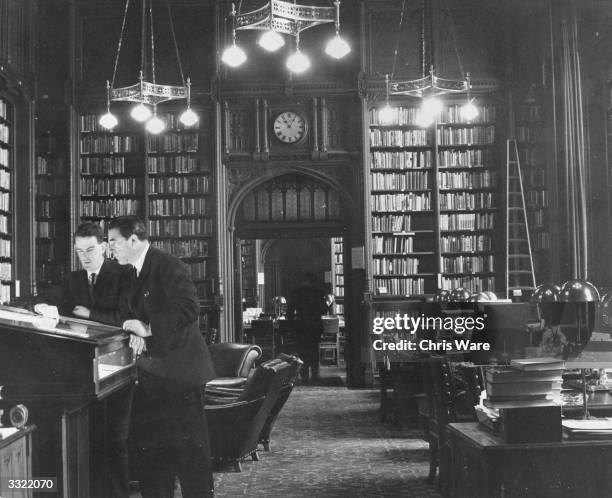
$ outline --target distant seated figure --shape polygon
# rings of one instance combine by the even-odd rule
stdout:
[[[547,326],[542,333],[542,338],[539,346],[541,351],[541,356],[560,356],[564,351],[568,343],[568,341],[565,335],[561,330],[560,325],[556,325],[552,326]]]
[[[57,306],[61,315],[66,316],[72,316],[120,326],[122,322],[119,310],[120,296],[126,292],[131,284],[132,274],[127,267],[123,267],[116,262],[106,258],[106,244],[104,240],[104,233],[99,224],[92,222],[86,222],[79,225],[74,235],[74,248],[83,269],[69,273],[65,279],[61,287],[43,296],[44,304]],[[33,309],[42,314],[48,313],[43,304],[38,304]]]
[[[302,285],[291,292],[287,316],[288,320],[295,320],[299,356],[304,363],[301,373],[302,380],[307,382],[309,375],[309,367],[314,381],[319,378],[319,345],[323,331],[321,316],[329,310],[323,292],[315,286],[315,276],[311,273],[306,273],[302,278]]]

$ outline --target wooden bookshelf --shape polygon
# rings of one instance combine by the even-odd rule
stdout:
[[[496,290],[496,267],[495,226],[501,222],[498,190],[500,186],[495,156],[495,106],[482,106],[480,116],[472,122],[463,122],[459,115],[460,103],[448,101],[435,126],[420,128],[416,123],[418,101],[413,104],[399,103],[392,124],[380,124],[378,107],[370,109],[370,161],[371,189],[370,193],[374,291],[381,296],[419,296],[435,293],[438,288],[450,289],[462,286],[473,291]]]
[[[13,198],[14,184],[13,172],[14,168],[14,155],[13,146],[14,134],[13,119],[14,113],[12,105],[0,96],[0,303],[9,303],[14,295],[14,248],[13,238],[14,202]]]
[[[345,285],[344,258],[344,242],[342,237],[331,237],[332,261],[331,260],[332,273],[332,292],[335,298],[334,313],[342,320],[344,320],[344,307]]]

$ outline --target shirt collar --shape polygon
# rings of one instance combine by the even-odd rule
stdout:
[[[139,276],[143,266],[146,255],[151,244],[147,241],[144,249],[137,259],[133,264],[133,265],[136,270],[136,275]]]
[[[88,281],[89,280],[91,280],[91,275],[95,273],[97,277],[100,273],[101,269],[104,262],[104,260],[103,260],[99,267],[93,270],[87,270]]]

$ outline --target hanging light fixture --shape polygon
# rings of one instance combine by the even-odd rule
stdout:
[[[170,7],[169,0],[166,0],[169,22],[182,84],[178,86],[157,84],[156,79],[155,54],[155,42],[153,24],[153,0],[141,0],[141,56],[138,83],[130,86],[118,88],[114,87],[120,53],[123,42],[130,0],[126,0],[125,4],[121,31],[116,53],[111,82],[107,81],[107,113],[100,118],[99,123],[105,129],[113,129],[118,123],[116,116],[110,112],[110,102],[127,101],[135,103],[130,112],[132,118],[139,122],[145,122],[147,131],[151,133],[159,133],[163,131],[166,125],[161,118],[157,116],[157,105],[165,101],[187,99],[187,110],[183,112],[180,118],[181,123],[186,126],[191,126],[197,123],[199,118],[190,105],[190,80],[185,81],[176,38]],[[147,51],[146,42],[147,28],[150,34],[150,60],[147,62]],[[145,67],[150,68],[151,82],[145,80]]]
[[[298,74],[307,70],[310,66],[310,60],[299,48],[299,36],[302,31],[321,24],[334,23],[335,27],[335,35],[328,43],[325,50],[328,55],[336,59],[344,58],[350,51],[350,46],[340,35],[340,21],[339,17],[340,1],[334,0],[333,7],[323,7],[303,5],[280,0],[269,0],[265,5],[252,11],[244,13],[237,13],[233,2],[230,14],[232,22],[232,44],[223,51],[222,61],[231,67],[238,67],[246,61],[246,55],[236,42],[236,30],[266,30],[259,39],[258,44],[266,50],[272,52],[276,51],[286,44],[281,34],[287,34],[296,37],[296,51],[291,54],[287,60],[286,66],[290,71]]]
[[[470,75],[469,71],[466,75],[467,87],[467,100],[465,104],[461,107],[460,112],[461,116],[464,121],[470,122],[477,118],[479,114],[479,110],[474,103],[474,99],[471,96],[471,84]]]
[[[397,112],[390,106],[389,101],[389,75],[385,73],[385,84],[386,94],[385,107],[381,108],[378,114],[379,123],[385,125],[392,124],[395,119]]]
[[[461,93],[468,92],[468,102],[465,107],[471,105],[467,108],[468,115],[474,116],[474,108],[478,112],[469,96],[470,85],[469,78],[455,79],[442,78],[436,75],[434,66],[433,47],[433,17],[432,0],[422,0],[421,21],[421,57],[422,77],[417,79],[392,82],[390,86],[390,94],[395,95],[402,95],[422,98],[422,104],[416,116],[417,125],[424,127],[429,126],[437,120],[443,108],[439,96],[450,93]],[[461,65],[455,41],[455,49],[460,69]],[[453,39],[454,41],[454,31],[452,31]]]

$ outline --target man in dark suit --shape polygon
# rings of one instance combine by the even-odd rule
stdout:
[[[83,269],[70,272],[59,290],[46,296],[48,303],[57,306],[61,315],[78,317],[120,326],[122,322],[120,312],[120,299],[131,287],[131,273],[129,268],[121,266],[115,261],[105,258],[106,244],[103,231],[99,224],[91,222],[85,222],[79,225],[74,235],[74,248]],[[92,411],[92,417],[90,426],[92,450],[97,456],[106,454],[107,480],[99,485],[105,487],[108,496],[116,498],[129,498],[128,455],[127,441],[134,386],[130,385],[108,396],[104,402],[107,410],[101,405]],[[35,311],[43,310],[39,305],[35,305]]]
[[[135,268],[136,279],[125,300],[127,318],[122,327],[135,337],[146,341],[146,352],[137,360],[139,381],[136,391],[130,436],[136,446],[134,459],[140,483],[140,490],[144,498],[173,498],[174,476],[179,476],[183,498],[213,497],[213,482],[208,434],[201,396],[201,386],[214,377],[214,372],[206,344],[198,327],[199,307],[196,291],[187,266],[174,256],[150,246],[143,221],[133,215],[112,219],[109,228],[109,241],[112,252],[121,265],[131,264]]]

